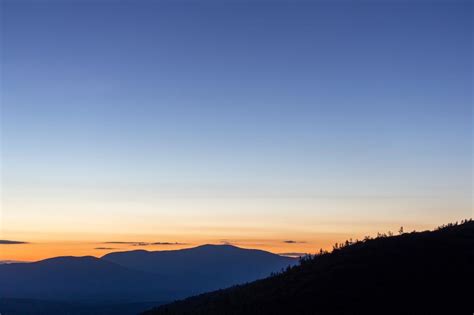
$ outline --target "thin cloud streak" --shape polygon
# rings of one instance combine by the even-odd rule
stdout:
[[[291,257],[295,257],[295,258],[304,256],[308,254],[309,253],[295,252],[289,252],[285,253],[278,253],[278,255]]]
[[[173,242],[154,242],[156,243],[151,243],[151,245],[188,245],[187,243]]]
[[[187,243],[175,242],[139,242],[119,241],[111,241],[109,242],[105,242],[102,244],[115,244],[122,245],[141,246],[158,246],[177,245],[187,245]]]
[[[299,244],[306,243],[306,241],[302,241],[288,240],[284,240],[283,243],[290,244]]]
[[[20,241],[4,240],[0,240],[0,245],[10,245],[25,244],[29,244],[28,242]]]

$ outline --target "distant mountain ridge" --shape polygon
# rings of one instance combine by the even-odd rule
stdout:
[[[208,244],[192,248],[168,251],[146,251],[142,250],[110,253],[102,257],[102,259],[131,269],[140,270],[161,275],[167,279],[186,283],[186,287],[194,292],[210,290],[217,288],[223,288],[238,283],[242,283],[266,277],[273,272],[279,271],[289,265],[297,264],[297,259],[282,256],[255,249],[245,249],[230,245],[212,245]]]
[[[134,270],[91,256],[83,257],[58,257],[30,263],[0,265],[0,296],[6,298],[25,298],[51,300],[78,301],[105,300],[115,300],[119,297],[127,301],[133,301],[143,297],[158,301],[153,293],[160,288],[156,285],[160,280],[160,276]]]
[[[18,305],[21,298],[33,305],[40,305],[41,301],[85,303],[139,303],[153,301],[169,301],[204,292],[263,278],[288,266],[296,264],[298,260],[258,250],[250,250],[228,245],[205,245],[197,247],[179,250],[150,252],[141,250],[108,254],[100,258],[90,256],[80,257],[57,257],[31,263],[13,263],[0,265],[0,299],[8,299],[10,307]],[[66,304],[49,303],[56,308]],[[11,314],[4,312],[0,309],[2,315]],[[22,315],[27,313],[12,313]]]
[[[459,224],[450,224],[434,231],[405,233],[397,236],[383,235],[375,239],[369,239],[336,247],[332,253],[323,252],[315,257],[303,259],[301,264],[277,275],[250,283],[189,298],[148,311],[144,315],[270,315],[301,314],[305,315],[400,314],[430,314],[474,314],[474,303],[472,285],[474,281],[474,221],[470,220]]]
[[[0,309],[2,314],[9,315],[79,315],[106,315],[110,314],[119,315],[135,315],[146,309],[160,304],[160,301],[150,302],[126,303],[89,303],[70,301],[57,301],[26,299],[6,299],[2,298],[0,301]]]

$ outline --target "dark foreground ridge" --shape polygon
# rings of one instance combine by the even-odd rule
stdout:
[[[179,314],[247,314],[423,314],[473,314],[474,308],[473,290],[474,276],[474,223],[471,219],[458,224],[450,224],[433,231],[381,235],[377,238],[337,245],[331,253],[323,252],[316,256],[303,259],[301,265],[289,268],[284,272],[265,279],[193,297],[159,307],[144,313],[144,315]]]

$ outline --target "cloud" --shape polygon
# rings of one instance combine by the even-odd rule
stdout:
[[[147,242],[138,242],[120,241],[108,241],[110,242],[105,242],[102,244],[110,244],[123,245],[140,246],[147,246],[151,244]]]
[[[256,248],[266,246],[268,245],[268,241],[264,240],[260,241],[256,240],[235,240],[225,239],[221,239],[220,238],[219,243],[223,245],[229,245],[238,247],[241,246],[252,247]]]
[[[301,241],[289,240],[284,240],[283,242],[287,244],[293,244],[306,243],[305,241]]]
[[[4,240],[0,240],[0,245],[7,245],[24,244],[28,244],[28,242],[20,241]]]
[[[157,245],[161,246],[170,245],[187,245],[187,243],[173,242],[138,242],[118,241],[111,241],[109,242],[105,242],[102,244],[117,244],[122,245],[141,246],[153,246]]]
[[[110,241],[108,242],[104,242],[104,244],[135,244],[138,242],[132,242],[116,241]]]
[[[117,248],[107,247],[97,247],[93,249],[98,250],[113,250]]]
[[[285,253],[279,253],[279,255],[284,256],[295,257],[299,257],[307,255],[307,253],[297,252],[287,252]]]
[[[234,245],[234,242],[226,240],[221,240],[221,243],[224,245]]]
[[[187,243],[173,242],[155,242],[153,243],[149,244],[151,245],[187,245]]]

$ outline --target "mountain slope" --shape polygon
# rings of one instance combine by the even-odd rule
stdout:
[[[58,257],[31,263],[0,264],[0,314],[36,314],[30,309],[41,310],[48,314],[61,314],[68,305],[72,305],[68,312],[72,314],[89,314],[98,310],[97,305],[103,311],[109,304],[113,309],[117,303],[141,302],[128,308],[136,310],[136,306],[142,307],[142,302],[157,301],[170,301],[200,293],[266,277],[272,272],[276,272],[289,265],[298,262],[294,259],[280,256],[263,251],[242,249],[232,246],[206,245],[183,250],[159,252],[135,251],[109,254],[101,258],[89,257]],[[150,308],[147,304],[141,311]],[[7,307],[11,312],[6,312]]]
[[[157,275],[129,269],[119,265],[93,257],[58,257],[30,263],[0,265],[0,298],[18,298],[64,300],[83,300],[87,301],[100,300],[118,300],[123,301],[148,300],[161,300],[164,296],[168,299],[177,296],[165,290],[160,284],[161,278]]]
[[[120,303],[92,303],[55,301],[24,299],[8,299],[0,298],[0,311],[2,315],[88,315],[135,315],[155,305],[160,304],[159,302]]]
[[[125,252],[118,252],[105,255],[102,259],[128,268],[161,274],[178,287],[185,287],[195,293],[227,287],[233,285],[267,277],[270,273],[279,271],[283,268],[297,263],[296,259],[282,256],[259,250],[241,248],[229,245],[204,245],[197,247],[179,250],[150,252],[142,250]]]
[[[163,306],[145,313],[146,315],[175,314],[347,314],[471,314],[474,310],[474,299],[472,299],[472,283],[474,283],[474,222],[470,221],[459,225],[449,226],[432,232],[410,233],[397,236],[379,238],[356,243],[303,261],[301,265],[275,276],[248,284],[197,296]]]

